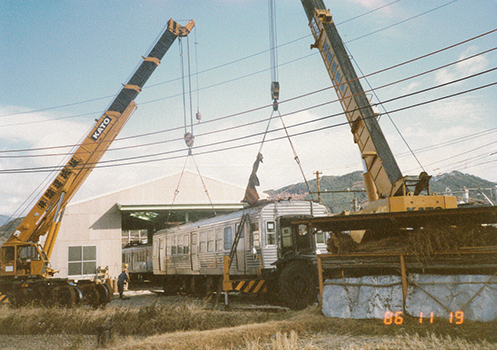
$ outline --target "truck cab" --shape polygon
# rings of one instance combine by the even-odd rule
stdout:
[[[296,219],[295,215],[290,217],[279,217],[279,231],[280,237],[278,243],[279,252],[278,257],[281,258],[293,254],[301,256],[315,256],[316,252],[316,246],[315,233],[309,228],[307,224],[291,224]],[[305,219],[300,217],[297,219]]]

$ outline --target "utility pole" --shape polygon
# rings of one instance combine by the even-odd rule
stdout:
[[[320,183],[320,174],[322,174],[322,172],[317,171],[313,173],[316,175],[317,192],[318,194],[318,203],[321,204],[321,200]]]

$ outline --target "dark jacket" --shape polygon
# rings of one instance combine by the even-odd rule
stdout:
[[[117,285],[122,285],[125,283],[123,282],[129,281],[129,277],[127,273],[124,270],[118,277],[117,283],[119,284]]]

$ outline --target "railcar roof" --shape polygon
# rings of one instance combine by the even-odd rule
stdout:
[[[310,201],[296,200],[286,200],[282,201],[270,201],[260,202],[258,205],[246,208],[242,210],[236,211],[230,213],[224,214],[209,218],[205,218],[194,222],[190,222],[180,225],[179,226],[161,230],[153,234],[156,235],[161,234],[165,232],[174,232],[181,229],[196,228],[200,226],[206,225],[218,222],[232,219],[241,217],[243,214],[248,213],[252,214],[259,212],[263,212],[266,207],[272,206],[277,205],[275,206],[281,205],[282,207],[286,207],[289,205],[295,205],[310,204]],[[312,206],[326,208],[326,207],[317,203],[313,203]]]

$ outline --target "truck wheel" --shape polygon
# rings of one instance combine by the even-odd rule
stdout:
[[[294,310],[300,310],[305,308],[315,302],[317,298],[317,280],[315,267],[311,264],[300,261],[294,261],[284,266],[279,276],[278,285],[278,294],[281,300],[289,307]]]

